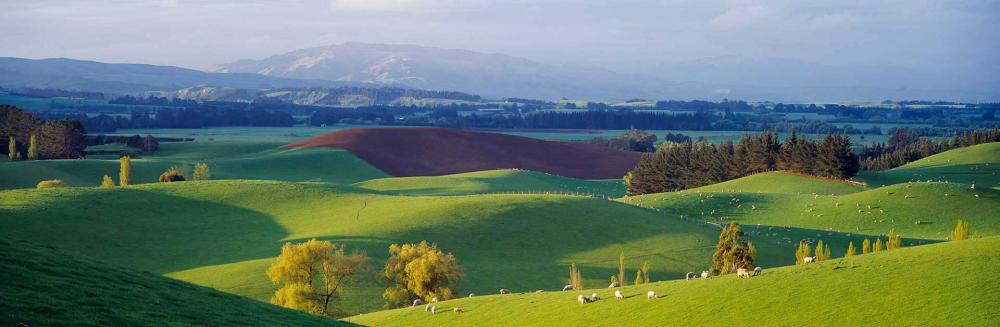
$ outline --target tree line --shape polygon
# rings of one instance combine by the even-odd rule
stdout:
[[[743,136],[738,142],[727,141],[720,144],[704,142],[661,143],[655,152],[644,154],[634,169],[627,173],[624,179],[629,195],[634,195],[674,191],[718,183],[756,173],[777,170],[784,170],[825,177],[842,179],[854,176],[859,170],[858,157],[852,152],[850,138],[845,135],[828,134],[821,140],[813,141],[800,137],[795,133],[781,143],[776,132],[766,131],[759,134]]]
[[[119,129],[140,128],[199,128],[213,126],[236,126],[285,127],[294,125],[295,121],[289,113],[259,110],[224,109],[203,108],[161,108],[153,114],[147,111],[133,112],[128,116],[113,116],[102,114],[95,116],[90,116],[83,114],[59,115],[65,117],[79,121],[89,130],[95,132],[114,132]]]
[[[70,159],[83,157],[83,151],[86,147],[85,138],[86,131],[84,127],[79,121],[70,119],[44,120],[30,113],[9,105],[0,105],[0,136],[5,136],[8,140],[8,147],[2,151],[12,160],[30,159]]]
[[[860,165],[862,170],[882,170],[891,169],[922,158],[953,149],[985,143],[1000,142],[1000,129],[988,129],[978,130],[960,135],[956,134],[949,138],[936,141],[920,136],[909,129],[894,129],[887,143],[880,143],[863,147],[860,154]]]

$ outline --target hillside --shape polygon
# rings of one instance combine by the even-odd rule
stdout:
[[[502,134],[435,128],[360,128],[334,132],[293,143],[287,147],[330,147],[347,150],[390,175],[402,177],[411,176],[442,175],[485,170],[515,168],[549,173],[569,177],[589,179],[617,179],[633,168],[639,157],[638,153],[620,151],[580,142],[548,141]]]
[[[567,266],[572,261],[581,266],[587,284],[603,285],[616,268],[618,252],[624,249],[629,270],[634,270],[644,261],[649,261],[656,279],[680,278],[684,272],[707,268],[719,231],[702,224],[681,221],[650,210],[602,199],[560,195],[492,195],[432,197],[383,195],[351,187],[340,187],[327,184],[236,180],[155,184],[144,184],[124,189],[74,188],[39,190],[32,189],[0,191],[0,237],[30,238],[34,241],[144,271],[156,273],[264,301],[269,298],[274,288],[263,273],[286,241],[301,241],[313,238],[326,239],[368,252],[377,267],[387,258],[387,248],[390,243],[432,241],[455,254],[466,273],[459,292],[487,294],[506,287],[515,290],[557,289],[564,285]],[[335,307],[350,315],[382,308],[382,288],[373,276],[351,285]],[[790,263],[792,247],[763,241],[757,245],[762,265],[769,267]]]
[[[132,161],[133,183],[155,183],[162,172],[172,166],[185,163],[189,166],[199,162],[209,163],[213,179],[265,179],[299,181],[317,180],[326,182],[349,183],[388,176],[382,172],[347,152],[329,149],[309,148],[281,148],[282,143],[231,141],[201,141],[162,143],[156,153]],[[71,186],[98,186],[103,175],[107,174],[117,180],[119,169],[119,162],[115,156],[104,159],[23,161],[0,165],[0,189],[33,188],[40,180],[61,179]]]
[[[396,194],[411,195],[454,195],[496,193],[527,193],[542,194],[546,193],[569,194],[577,194],[610,197],[619,197],[624,195],[624,186],[620,180],[585,180],[575,179],[531,171],[512,169],[505,170],[494,170],[439,176],[400,177],[375,179],[353,184],[362,188]]]
[[[910,181],[923,181],[930,180],[969,184],[975,184],[979,187],[995,187],[1000,186],[1000,148],[1000,142],[996,142],[955,149],[927,157],[890,170],[880,171],[866,171],[859,174],[858,178],[866,182],[871,186],[885,185]]]
[[[1000,274],[987,273],[1000,268],[1000,237],[922,246],[828,261],[810,265],[766,269],[762,275],[745,280],[729,276],[707,280],[662,282],[622,288],[627,299],[617,301],[609,289],[578,292],[480,296],[443,302],[437,305],[445,313],[431,314],[419,309],[404,308],[350,317],[348,321],[366,325],[420,326],[453,325],[480,326],[555,325],[618,325],[623,324],[649,326],[679,325],[692,326],[724,326],[740,320],[752,320],[755,325],[797,325],[808,324],[838,326],[884,325],[924,325],[995,326],[1000,320],[998,302],[989,300],[1000,292]],[[574,302],[577,294],[598,292],[603,300],[583,305]],[[660,298],[648,301],[644,294],[653,289]],[[459,314],[448,310],[460,306],[466,312]]]
[[[254,325],[283,326],[333,326],[350,324],[284,309],[252,300],[148,273],[139,272],[116,265],[66,253],[53,248],[24,241],[13,241],[6,238],[0,240],[0,289],[3,299],[0,303],[0,326],[91,326],[95,325],[138,326],[144,325],[177,326],[207,325],[211,326]]]
[[[745,177],[688,190],[686,192],[736,192],[759,193],[804,194],[844,194],[862,191],[863,187],[854,183],[800,174],[785,172],[766,172],[752,175]]]

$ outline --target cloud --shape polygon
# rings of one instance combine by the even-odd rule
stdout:
[[[735,29],[748,27],[763,22],[767,21],[775,16],[779,12],[775,8],[762,5],[751,5],[747,6],[740,6],[731,8],[719,15],[711,19],[708,24],[712,27],[723,30]]]

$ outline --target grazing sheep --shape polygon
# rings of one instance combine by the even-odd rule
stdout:
[[[621,286],[620,282],[614,282],[610,284],[608,288],[612,288],[619,287]]]
[[[458,313],[463,313],[464,311],[462,307],[455,307],[454,309],[453,307],[453,312]]]
[[[685,274],[686,280],[691,280],[696,278],[696,274],[693,272],[689,272]]]
[[[440,301],[438,299],[437,297],[436,297],[432,297],[431,302],[435,303]]]
[[[436,306],[431,306],[430,311],[432,314],[436,314]]]
[[[563,291],[567,291],[575,289],[573,285],[565,285],[562,289]]]
[[[473,293],[471,293],[467,296],[469,297],[473,297],[476,295]]]
[[[541,289],[540,289],[538,290],[536,290],[535,293],[541,293],[545,291]]]
[[[657,297],[657,293],[656,295],[655,291],[648,291],[647,294],[647,299],[656,299]]]
[[[749,278],[750,276],[749,270],[748,270],[744,268],[738,268],[737,271],[737,276],[740,278]]]
[[[701,277],[704,279],[708,279],[711,276],[709,271],[704,271],[701,273]]]
[[[753,271],[753,275],[756,276],[761,274],[762,272],[762,267],[757,266]]]
[[[812,257],[805,257],[803,260],[804,263],[810,263],[814,262],[816,258],[815,256],[810,256]]]
[[[412,304],[413,307],[418,306],[424,304],[423,300],[419,299],[415,299]]]
[[[511,294],[511,291],[508,289],[500,289],[500,294]]]
[[[431,311],[431,310],[434,306],[431,304],[426,304],[425,307],[425,311]]]
[[[592,293],[591,297],[592,301],[596,301],[601,299],[600,298],[598,294],[596,293]]]
[[[624,299],[624,296],[621,291],[617,290],[616,290],[614,294],[616,299]]]
[[[581,304],[585,304],[591,301],[592,300],[588,297],[584,295],[579,295],[578,298],[578,302]]]

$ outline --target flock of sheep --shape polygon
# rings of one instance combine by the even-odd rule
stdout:
[[[420,299],[415,299],[412,304],[413,308],[424,304],[425,311],[434,314],[438,312],[437,307],[433,304],[438,302],[438,298],[435,297],[430,300],[431,303],[425,303]],[[738,278],[747,278],[761,274],[763,269],[759,266],[752,270],[741,268],[736,269]],[[600,300],[599,294],[595,292],[589,296],[582,294],[577,297],[577,303],[584,304]],[[657,299],[658,297],[655,291],[651,290],[647,292],[647,300]],[[621,290],[615,290],[614,295],[616,299],[623,300],[625,297]],[[694,272],[689,272],[685,274],[686,280],[692,280],[698,278]],[[710,279],[712,274],[708,271],[702,271],[700,275],[702,279]],[[561,291],[570,291],[574,290],[574,285],[565,285]],[[501,295],[512,294],[508,288],[498,290]],[[463,307],[455,307],[451,310],[456,313],[464,313]],[[607,288],[614,288],[622,286],[619,282],[614,282]],[[811,262],[815,260],[815,257],[806,257],[805,262]],[[469,294],[469,298],[475,296],[475,294]],[[534,293],[540,293],[544,290],[539,290]]]

